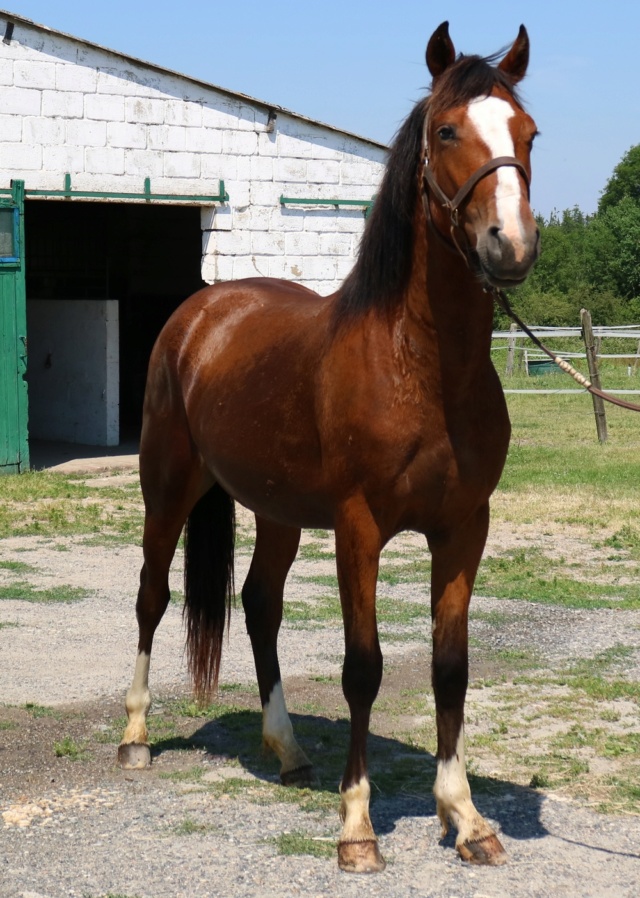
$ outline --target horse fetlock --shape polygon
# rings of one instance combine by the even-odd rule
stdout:
[[[263,707],[263,744],[275,753],[281,763],[281,778],[284,784],[286,777],[291,776],[294,780],[296,771],[311,771],[312,767],[311,762],[296,741],[287,710],[281,683],[277,682],[273,688],[269,699]]]
[[[125,708],[129,721],[142,717],[145,721],[152,703],[149,689],[141,693],[133,689],[129,690],[125,699]]]
[[[441,824],[441,838],[444,839],[449,831],[449,822],[448,815],[443,803],[438,800],[436,804],[437,808],[437,814]]]
[[[442,824],[442,838],[448,833],[448,822],[450,818],[458,832],[456,843],[456,848],[462,859],[466,862],[478,865],[500,865],[505,863],[507,859],[507,854],[493,830],[486,820],[479,814],[471,802],[467,802],[462,809],[447,809],[439,802],[437,808],[439,818]]]
[[[346,789],[341,788],[341,797],[340,816],[343,823],[343,827],[339,843],[360,843],[377,841],[369,815],[370,786],[368,779],[363,778],[356,784]]]

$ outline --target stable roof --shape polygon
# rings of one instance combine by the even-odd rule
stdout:
[[[8,23],[20,23],[27,26],[109,54],[127,62],[167,75],[184,79],[190,83],[216,91],[230,97],[241,100],[269,111],[285,114],[293,118],[355,139],[376,147],[387,149],[387,145],[380,142],[323,122],[315,120],[274,103],[268,102],[185,74],[120,52],[104,46],[49,27],[7,10],[0,9],[0,16],[6,19]]]

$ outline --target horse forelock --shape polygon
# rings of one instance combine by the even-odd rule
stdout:
[[[466,105],[476,98],[490,95],[495,88],[502,88],[515,102],[521,108],[522,104],[513,81],[509,75],[497,68],[494,64],[502,55],[502,51],[491,56],[483,57],[475,55],[461,56],[435,80],[429,97],[427,101],[429,114],[435,115],[455,107]]]
[[[414,213],[419,190],[418,169],[422,162],[424,121],[427,115],[439,114],[447,109],[467,104],[478,97],[489,96],[495,88],[501,88],[522,108],[512,79],[493,64],[502,56],[502,51],[491,56],[461,56],[435,80],[429,95],[418,102],[400,127],[392,143],[384,175],[361,240],[357,261],[339,292],[336,305],[336,324],[373,310],[391,311],[403,302],[412,272]]]

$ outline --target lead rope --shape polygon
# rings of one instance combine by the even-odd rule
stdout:
[[[640,412],[640,405],[629,402],[597,388],[568,362],[555,354],[546,347],[522,321],[512,309],[503,290],[491,286],[490,291],[497,302],[511,319],[517,324],[539,349],[543,351],[559,367],[590,393],[610,403],[629,410]]]

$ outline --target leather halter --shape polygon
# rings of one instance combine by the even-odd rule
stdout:
[[[521,174],[527,187],[527,197],[530,197],[530,178],[524,165],[517,157],[507,156],[495,157],[478,168],[459,189],[452,199],[447,196],[437,182],[433,171],[429,166],[428,143],[427,139],[428,119],[425,118],[423,133],[423,203],[427,220],[432,229],[444,242],[451,249],[455,248],[469,265],[469,252],[463,251],[455,235],[455,229],[460,228],[459,213],[462,206],[467,202],[476,186],[484,177],[501,167],[509,166],[517,168]],[[453,245],[452,247],[442,233],[436,228],[432,218],[428,195],[429,191],[444,209],[448,210],[450,221],[450,234]]]

